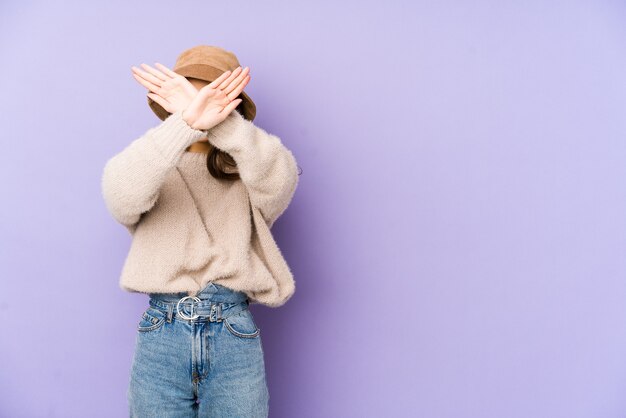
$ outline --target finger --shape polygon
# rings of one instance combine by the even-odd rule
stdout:
[[[247,67],[241,71],[238,75],[237,77],[236,77],[223,89],[226,94],[228,94],[234,90],[243,80],[249,73],[250,69]]]
[[[152,93],[148,93],[147,96],[160,105],[167,111],[171,113],[172,113],[171,103],[170,103],[162,97],[156,94]]]
[[[151,74],[159,80],[163,81],[161,82],[167,81],[170,77],[161,72],[161,71],[157,70],[146,64],[142,63],[141,65],[147,72]],[[162,83],[158,83],[159,85]],[[156,81],[155,84],[157,84]]]
[[[227,96],[231,101],[237,98],[241,93],[244,89],[245,87],[248,83],[251,77],[250,75],[247,75],[243,80],[234,90],[230,92]]]
[[[228,87],[232,80],[234,80],[241,72],[242,71],[241,66],[239,66],[231,73],[229,77],[222,82],[220,84],[217,88],[221,90],[223,90]]]
[[[231,111],[235,111],[237,110],[233,110],[242,102],[242,99],[238,99],[229,103],[228,105],[224,107],[220,113],[224,115],[224,119]]]
[[[140,69],[138,67],[132,66],[131,68],[133,72],[133,74],[141,78],[152,85],[159,87],[162,85],[163,81]]]
[[[156,61],[155,65],[157,68],[170,77],[173,78],[180,76],[179,74],[173,71],[164,65],[157,62]]]
[[[159,93],[160,89],[160,86],[155,85],[147,80],[143,78],[135,73],[133,73],[133,76],[136,80],[150,91],[155,93]]]
[[[131,67],[134,73],[151,82],[156,85],[161,86],[163,82],[164,81],[152,75],[148,72],[144,71],[139,68],[135,66],[134,66],[132,67]]]
[[[228,70],[223,73],[216,79],[207,86],[211,86],[211,88],[217,89],[220,84],[229,76],[230,76],[231,72],[232,71]]]

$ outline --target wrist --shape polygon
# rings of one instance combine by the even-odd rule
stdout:
[[[181,113],[181,118],[190,128],[195,129],[196,129],[194,126],[195,120],[191,120],[187,118],[185,114],[185,110],[184,109]]]

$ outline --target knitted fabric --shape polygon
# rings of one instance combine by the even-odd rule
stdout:
[[[277,136],[268,133],[242,117],[237,111],[232,111],[223,122],[206,131],[192,128],[182,118],[182,111],[178,111],[136,139],[105,163],[102,178],[102,193],[107,209],[115,220],[127,228],[132,237],[131,245],[120,275],[119,284],[124,291],[150,293],[186,293],[193,297],[211,281],[248,294],[251,302],[276,307],[283,305],[295,292],[295,281],[289,268],[269,229],[288,206],[296,190],[299,178],[295,158]],[[214,146],[230,154],[236,162],[241,179],[233,180],[214,179],[206,168],[206,154],[187,152],[189,145],[205,138]]]

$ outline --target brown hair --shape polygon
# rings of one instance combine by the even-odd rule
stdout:
[[[214,146],[211,146],[211,149],[207,155],[206,164],[208,170],[213,177],[218,179],[233,180],[241,179],[238,171],[236,162],[231,155],[221,150]],[[298,165],[299,172],[298,176],[303,172]],[[233,110],[234,111],[239,111],[239,106]],[[237,171],[233,171],[233,169],[237,169]]]
[[[232,170],[237,168],[237,164],[231,155],[221,150],[214,146],[212,146],[210,151],[207,156],[206,165],[208,170],[213,177],[218,179],[233,180],[240,179],[239,172]],[[239,111],[240,105],[232,110],[241,113],[241,111]]]
[[[236,163],[230,155],[214,146],[212,146],[210,151],[207,156],[206,165],[211,175],[218,179],[236,180],[240,178],[238,170],[234,172],[226,169],[232,169],[237,167]]]

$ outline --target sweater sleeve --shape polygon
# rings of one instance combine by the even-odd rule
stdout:
[[[296,159],[290,150],[284,146],[279,138],[256,126],[233,109],[224,121],[210,129],[205,131],[211,144],[231,155],[236,162],[241,179],[245,186],[250,197],[251,204],[257,207],[270,227],[287,208],[295,192],[299,178]]]
[[[182,119],[182,109],[169,116],[157,126],[149,129],[140,137],[134,140],[121,151],[106,162],[103,172],[101,182],[102,194],[107,208],[115,220],[122,224],[132,233],[142,214],[150,210],[156,202],[159,194],[159,190],[164,181],[169,170],[174,167],[188,146],[206,136],[206,132],[192,128]]]

